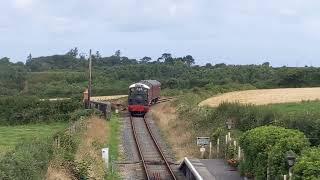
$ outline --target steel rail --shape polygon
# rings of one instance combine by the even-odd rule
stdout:
[[[165,165],[169,172],[169,175],[173,178],[171,179],[177,180],[168,162],[154,136],[148,123],[145,118],[144,116],[143,119],[143,120],[147,128],[147,130],[153,142],[156,147],[157,150],[165,164]],[[145,160],[141,147],[136,131],[136,129],[131,115],[130,118],[130,119],[133,132],[134,137],[139,153],[139,155],[141,158],[146,175],[148,180],[151,180],[150,173],[147,166],[147,162]]]
[[[157,149],[165,163],[168,170],[169,170],[170,174],[174,180],[176,180],[176,178],[172,170],[172,169],[169,164],[161,149],[154,136],[148,123],[149,122],[147,122],[145,117],[143,117],[143,119],[145,123],[149,133],[151,136],[153,141],[157,148]]]
[[[143,156],[140,143],[139,143],[135,128],[135,126],[132,119],[132,116],[130,116],[131,125],[135,141],[138,149],[139,155],[142,161],[143,166],[148,180],[150,180],[150,178],[146,164],[145,159],[144,161],[144,156]]]

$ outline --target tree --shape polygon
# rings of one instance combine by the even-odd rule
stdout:
[[[206,63],[205,67],[207,68],[211,68],[212,66],[212,64],[210,63]]]
[[[227,66],[225,63],[217,63],[219,64],[215,64],[214,67],[217,68],[223,68]]]
[[[103,58],[102,57],[99,51],[96,51],[95,58],[99,60],[99,59]]]
[[[86,57],[85,59],[86,55],[85,53],[80,53],[79,55],[79,59],[82,60],[86,60]]]
[[[10,58],[6,57],[4,57],[0,59],[0,63],[7,63],[5,64],[10,63]]]
[[[145,64],[151,61],[153,59],[150,57],[145,56],[145,58],[144,56],[141,60],[140,58],[140,63]]]
[[[27,64],[31,63],[32,59],[32,56],[30,52],[29,55],[27,57],[26,63],[29,63]]]
[[[165,63],[169,64],[173,64],[174,63],[174,59],[173,59],[171,54],[169,53],[163,53],[161,57],[157,59],[160,60],[164,60]]]
[[[69,50],[66,54],[66,55],[74,57],[77,57],[78,55],[78,48],[76,47],[73,49]]]
[[[195,63],[195,62],[194,58],[190,55],[188,55],[183,58],[183,59],[186,64],[190,66]]]
[[[261,65],[263,66],[270,67],[270,62],[265,62]]]
[[[165,59],[172,58],[172,55],[169,53],[163,53],[161,57],[161,58]]]
[[[119,50],[117,50],[114,55],[114,56],[119,57],[121,56],[121,51]]]
[[[302,180],[311,180],[320,179],[320,148],[311,148],[303,151],[302,155],[299,157],[298,157],[296,165],[295,165],[293,170],[294,172],[295,179]]]

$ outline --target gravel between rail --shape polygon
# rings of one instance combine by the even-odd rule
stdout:
[[[145,174],[142,163],[140,161],[138,150],[136,145],[131,127],[130,118],[128,114],[125,114],[123,119],[122,142],[122,150],[125,158],[124,162],[118,164],[119,169],[121,172],[123,179],[145,179]],[[178,170],[178,165],[173,163],[175,163],[175,159],[170,149],[165,142],[161,134],[161,130],[157,126],[153,120],[150,114],[147,114],[146,117],[152,133],[158,144],[161,148],[165,157],[169,163],[177,178],[178,179],[184,179],[182,174]],[[137,120],[144,120],[142,118]],[[148,144],[144,144],[144,146],[146,145]]]

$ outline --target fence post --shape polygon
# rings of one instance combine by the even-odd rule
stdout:
[[[220,143],[220,139],[218,137],[217,142],[217,159],[219,156],[219,149]]]

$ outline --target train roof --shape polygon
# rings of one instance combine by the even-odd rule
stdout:
[[[155,80],[142,80],[138,83],[144,83],[148,85],[157,86],[161,86],[161,83],[159,81]]]
[[[129,86],[129,90],[130,88],[139,87],[143,87],[147,89],[150,89],[150,87],[145,84],[138,82],[140,83],[135,83]]]

